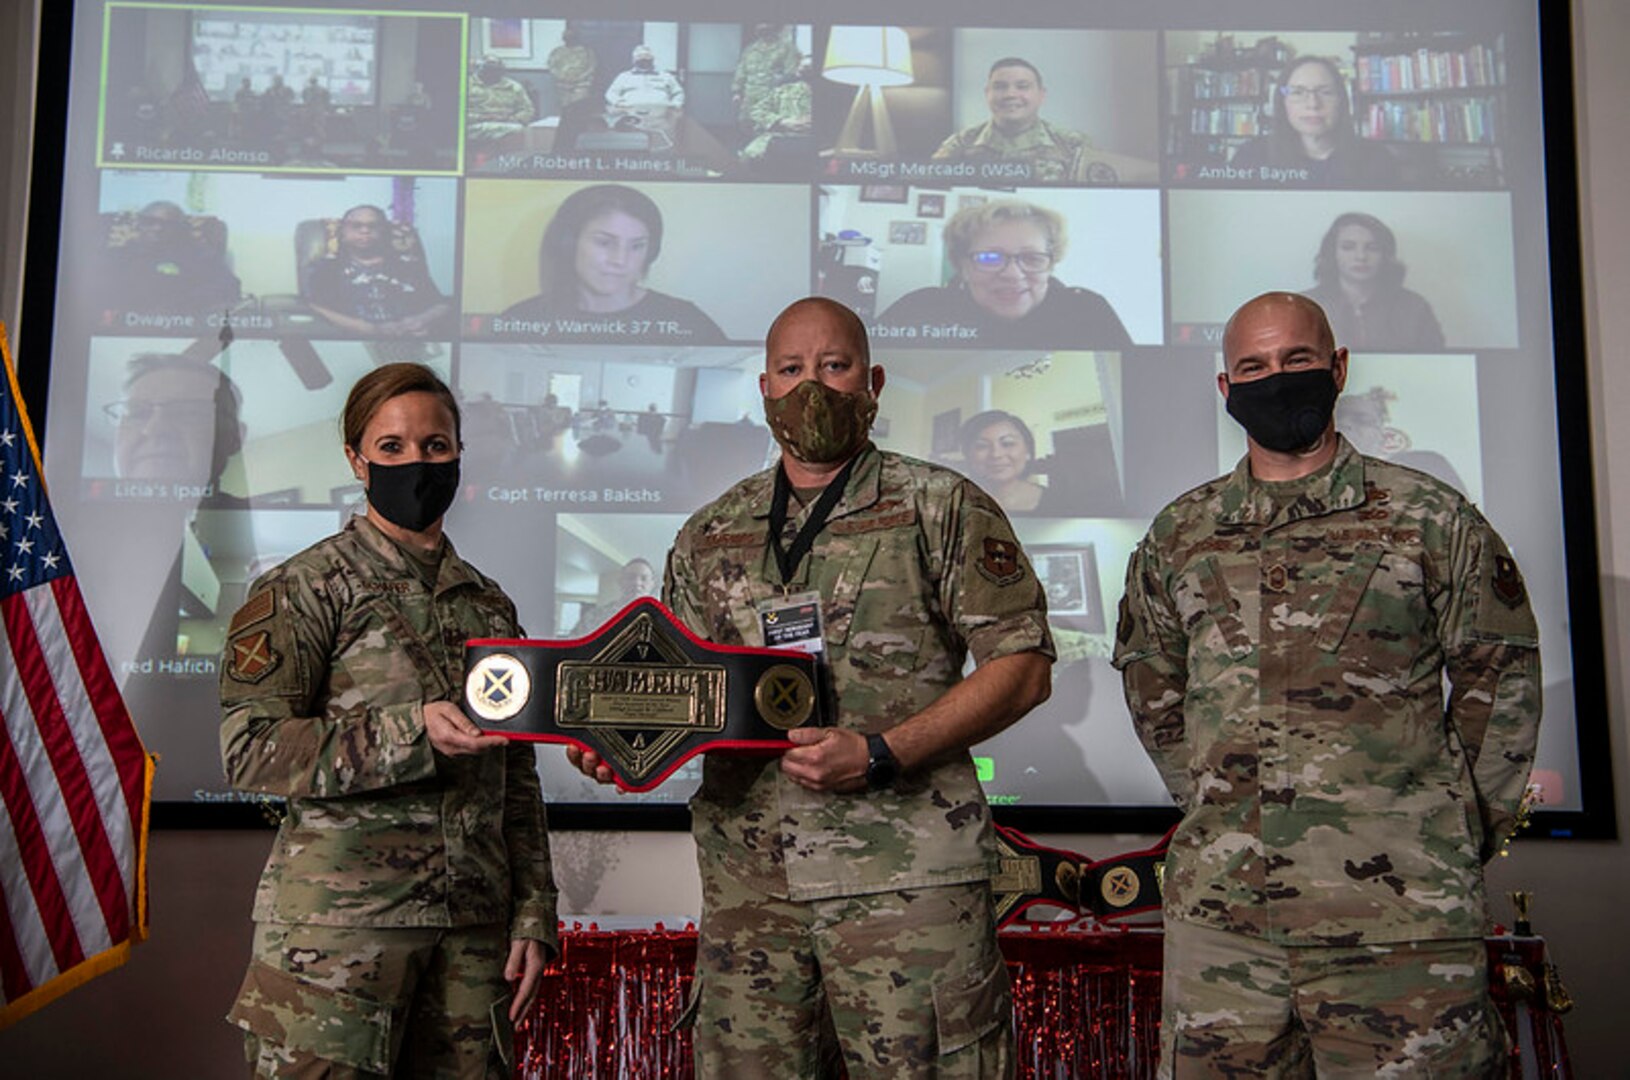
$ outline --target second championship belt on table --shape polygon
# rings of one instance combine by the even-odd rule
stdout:
[[[637,599],[591,636],[577,640],[473,639],[466,646],[464,709],[486,732],[523,740],[568,744],[595,751],[612,770],[618,787],[631,791],[651,791],[694,755],[714,750],[777,752],[792,748],[785,732],[800,726],[821,726],[816,658],[802,651],[715,645],[698,639],[655,599]]]

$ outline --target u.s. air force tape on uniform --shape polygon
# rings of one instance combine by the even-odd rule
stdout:
[[[660,602],[643,598],[631,604],[588,638],[570,641],[475,639],[466,645],[465,712],[487,732],[524,740],[571,744],[595,751],[613,771],[618,786],[629,791],[650,791],[695,754],[721,749],[770,752],[788,750],[787,730],[820,724],[816,658],[797,650],[718,646],[695,639]]]
[[[1006,826],[996,825],[1000,869],[991,883],[999,926],[1015,921],[1029,907],[1041,905],[1057,907],[1102,919],[1112,919],[1158,908],[1161,903],[1163,862],[1172,832],[1150,849],[1093,861],[1073,852],[1039,845],[1024,834]]]

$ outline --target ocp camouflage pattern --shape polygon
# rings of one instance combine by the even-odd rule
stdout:
[[[1043,593],[1002,512],[988,495],[957,473],[867,446],[858,458],[843,495],[786,592],[818,591],[825,626],[826,662],[836,699],[835,725],[866,733],[885,731],[921,711],[958,682],[968,653],[980,663],[1032,649],[1053,656]],[[989,879],[997,866],[990,812],[966,751],[900,780],[890,790],[856,795],[811,792],[784,778],[774,759],[710,753],[692,809],[700,862],[772,896],[803,900]],[[779,573],[766,541],[775,469],[748,478],[692,517],[680,532],[668,561],[663,596],[678,618],[704,639],[723,644],[763,644],[756,603],[783,595]],[[806,517],[808,508],[789,518],[787,545]]]
[[[1091,140],[1084,134],[1059,127],[1039,119],[1031,127],[1015,135],[1008,135],[999,130],[993,121],[987,121],[951,135],[932,153],[934,159],[982,162],[1025,162],[1032,167],[1034,181],[1085,180],[1093,152]]]
[[[252,584],[242,613],[233,620],[221,679],[223,760],[229,781],[237,790],[287,797],[288,806],[256,895],[255,920],[341,926],[456,926],[506,924],[514,937],[555,943],[555,892],[547,843],[545,813],[531,748],[518,744],[455,759],[435,752],[424,729],[423,703],[460,700],[464,642],[471,637],[520,637],[513,605],[498,587],[446,547],[431,588],[401,549],[360,516],[339,533],[300,553]]]
[[[1130,560],[1114,653],[1138,733],[1184,814],[1166,863],[1166,916],[1290,944],[1352,944],[1483,935],[1486,917],[1481,867],[1513,827],[1535,751],[1542,702],[1537,631],[1519,573],[1498,535],[1464,496],[1424,473],[1360,455],[1342,438],[1334,463],[1305,480],[1268,485],[1251,477],[1245,460],[1229,475],[1181,496],[1159,514]]]
[[[770,38],[758,38],[743,48],[732,78],[731,91],[737,102],[738,120],[745,129],[754,125],[755,112],[762,102],[773,96],[779,87],[796,77],[802,60],[798,47],[783,31]]]

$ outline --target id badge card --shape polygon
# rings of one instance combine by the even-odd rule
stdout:
[[[772,648],[790,648],[817,655],[824,653],[824,636],[819,593],[811,591],[792,594],[758,602],[756,608],[759,618],[764,646]]]

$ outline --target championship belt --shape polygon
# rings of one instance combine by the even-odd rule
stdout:
[[[1014,921],[1028,908],[1044,904],[1107,920],[1159,908],[1163,885],[1163,862],[1175,826],[1151,849],[1093,861],[1073,852],[1039,845],[1016,829],[995,825],[1001,868],[991,883],[999,927]]]
[[[694,755],[718,749],[777,752],[792,748],[785,732],[800,726],[820,726],[816,659],[798,650],[713,645],[697,638],[658,601],[637,599],[589,637],[573,640],[473,639],[465,647],[464,710],[488,733],[529,741],[569,744],[596,752],[611,769],[620,789],[639,792],[652,790]]]

